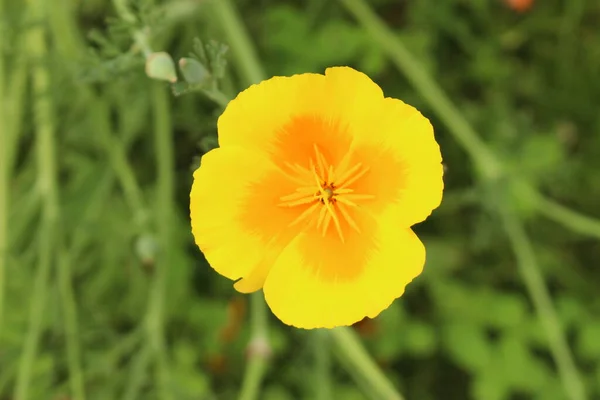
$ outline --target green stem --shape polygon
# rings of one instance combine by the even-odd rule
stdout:
[[[267,320],[267,316],[266,309],[262,293],[258,292],[251,295],[251,339],[247,349],[248,353],[248,360],[238,400],[255,400],[259,399],[260,389],[263,377],[266,371],[271,350],[268,339]]]
[[[248,347],[249,357],[245,372],[239,397],[240,400],[253,400],[259,398],[261,384],[267,367],[270,350],[266,304],[262,293],[253,293],[251,297],[251,340]],[[213,0],[212,3],[216,17],[219,21],[227,38],[232,52],[238,66],[239,71],[247,85],[257,83],[266,78],[242,19],[230,0]]]
[[[472,158],[478,171],[485,179],[497,179],[502,173],[502,166],[493,153],[479,137],[469,123],[461,114],[448,97],[427,73],[425,67],[410,54],[392,30],[387,27],[378,17],[365,0],[339,0],[345,7],[370,34],[380,47],[385,51],[392,61],[404,74],[445,124],[458,142],[464,147]]]
[[[139,395],[145,381],[150,357],[150,352],[147,346],[144,346],[135,357],[132,366],[131,373],[129,377],[127,387],[122,400],[135,400],[139,398]]]
[[[210,90],[204,90],[203,92],[207,97],[213,101],[218,105],[223,108],[225,108],[231,99],[221,91],[217,89],[212,89]]]
[[[161,252],[152,284],[147,320],[148,333],[152,351],[156,361],[156,368],[159,391],[162,399],[170,399],[171,395],[167,389],[169,381],[164,333],[164,307],[165,285],[167,278],[167,272],[170,267],[171,258],[171,229],[173,225],[174,205],[174,154],[169,99],[165,86],[159,83],[152,83],[155,147],[157,167],[157,202],[156,206],[157,224]]]
[[[251,356],[246,366],[244,377],[238,398],[240,400],[256,400],[260,399],[260,388],[263,376],[266,370],[268,361],[266,357],[260,356]]]
[[[379,398],[387,400],[403,400],[402,396],[389,381],[375,363],[361,344],[359,339],[351,328],[343,327],[330,330],[330,334],[334,340],[335,349],[340,358],[346,361],[351,373],[367,382],[370,388]]]
[[[8,162],[8,155],[10,151],[8,144],[12,135],[4,123],[0,123],[0,143],[3,143],[0,149],[0,341],[2,337],[3,323],[4,293],[5,283],[5,267],[8,257],[8,225],[9,203],[9,182],[11,174]],[[6,121],[7,113],[5,113],[6,105],[5,84],[8,80],[5,75],[5,69],[4,58],[1,49],[5,48],[4,43],[4,34],[0,38],[0,121]],[[0,15],[4,15],[3,12],[4,5],[3,0],[0,0]]]
[[[153,52],[149,43],[148,33],[146,29],[134,29],[132,32],[132,36],[136,45],[138,46],[146,58]],[[121,19],[130,24],[134,26],[137,22],[137,18],[130,10],[126,0],[113,0],[113,3],[118,14]]]
[[[55,132],[50,95],[50,77],[46,65],[43,61],[47,54],[44,28],[41,24],[31,28],[28,38],[28,48],[33,59],[38,61],[32,69],[38,173],[37,185],[42,201],[42,218],[40,232],[39,264],[35,275],[29,314],[29,327],[25,337],[24,348],[21,357],[14,394],[15,400],[26,400],[28,396],[28,391],[31,386],[32,369],[38,348],[39,341],[43,328],[43,314],[46,302],[46,294],[55,243],[55,231],[57,227],[59,213],[58,204],[57,172],[54,148],[55,142],[54,136]],[[29,11],[33,20],[42,20],[45,2],[40,1],[39,4],[29,4]]]
[[[48,7],[48,19],[51,31],[56,39],[54,42],[57,50],[63,57],[67,57],[65,67],[70,68],[75,59],[79,55],[78,50],[84,47],[84,36],[78,32],[77,21],[74,11],[73,6],[75,2],[71,0],[53,0],[52,7]]]
[[[67,352],[67,358],[69,373],[69,383],[73,400],[85,400],[84,377],[81,365],[80,342],[78,329],[76,301],[72,284],[71,260],[73,253],[69,255],[62,244],[58,245],[58,280],[62,306],[64,315]],[[84,46],[78,34],[71,2],[67,0],[56,0],[53,6],[48,9],[48,16],[51,31],[56,43],[57,51],[72,61],[78,54],[77,50]]]
[[[567,396],[571,400],[585,400],[586,396],[583,385],[572,357],[550,297],[538,265],[532,245],[521,222],[517,218],[508,208],[504,207],[501,211],[503,224],[516,256],[518,264],[526,286],[541,321],[547,333],[550,348]]]
[[[538,211],[545,217],[563,225],[568,228],[581,234],[595,237],[600,239],[600,221],[588,216],[581,214],[544,197],[537,192],[533,191],[531,193],[531,198],[535,201]]]
[[[17,147],[19,143],[25,108],[25,96],[27,88],[27,83],[29,75],[27,56],[21,52],[16,57],[15,64],[10,75],[11,86],[5,86],[5,91],[8,90],[7,95],[10,100],[5,106],[6,135],[4,143],[7,158],[6,161],[10,173],[15,164],[15,159],[17,155]],[[24,40],[21,39],[18,45],[25,47]]]
[[[0,53],[0,121],[5,121],[0,126],[0,169],[0,337],[2,336],[6,278],[6,271],[11,245],[15,242],[8,230],[9,216],[11,212],[10,201],[10,187],[21,129],[25,93],[28,75],[25,52],[21,52],[15,57],[11,73],[6,69],[5,60]],[[0,40],[0,49],[5,48],[4,42],[6,35],[1,35]],[[23,47],[23,39],[19,38],[15,48]],[[0,0],[0,15],[2,15],[3,2]]]
[[[113,4],[120,18],[126,22],[130,24],[134,24],[138,21],[134,14],[130,10],[126,0],[113,0]]]
[[[111,118],[107,102],[96,95],[89,87],[84,85],[80,87],[83,100],[90,103],[91,117],[94,122],[94,126],[98,127],[99,137],[103,144],[109,159],[112,168],[116,174],[128,205],[134,213],[134,220],[143,230],[146,226],[148,217],[147,210],[140,187],[135,176],[133,169],[127,159],[127,150],[121,140],[112,136],[112,128],[109,123]],[[62,4],[60,7],[53,7],[49,14],[53,40],[57,45],[57,49],[62,55],[70,60],[76,59],[79,53],[86,50],[80,38],[80,33],[73,23],[73,12],[67,0],[56,0]],[[129,9],[125,0],[114,0],[114,4],[121,18],[130,23],[135,23],[136,19]]]
[[[95,104],[94,109],[94,115],[98,122],[98,128],[100,132],[100,140],[102,140],[112,168],[114,170],[128,205],[133,213],[135,222],[142,231],[147,227],[148,220],[147,207],[144,200],[143,193],[135,175],[135,173],[127,158],[126,150],[121,140],[114,137],[111,132],[108,122],[110,120],[108,106],[105,101],[101,99],[91,98],[91,102]]]
[[[330,340],[329,331],[321,329],[314,333],[314,344],[315,370],[314,381],[316,386],[315,391],[315,400],[329,400],[333,399],[332,393],[331,376]]]
[[[72,279],[70,259],[62,245],[59,244],[58,257],[58,278],[65,323],[68,368],[69,372],[69,381],[73,400],[85,400],[84,379],[80,362],[80,349],[77,318],[76,302],[72,285]]]
[[[61,304],[64,314],[69,380],[72,395],[75,400],[84,400],[85,396],[83,375],[80,363],[80,350],[76,306],[72,284],[70,262],[61,242],[59,227],[56,223],[59,219],[58,192],[58,186],[56,182],[55,147],[54,128],[52,125],[49,129],[50,134],[46,135],[48,143],[44,143],[44,164],[43,168],[49,174],[46,180],[52,183],[53,188],[47,198],[54,204],[52,207],[56,209],[56,220],[53,224],[51,235],[55,237],[41,240],[52,240],[54,251],[58,250],[57,260],[58,278],[61,297]],[[67,11],[68,3],[63,2],[43,11],[49,14],[51,22],[59,22],[55,24],[63,29],[74,28],[67,22],[73,19],[62,11]],[[46,53],[43,32],[39,36],[37,44],[40,48],[40,52]],[[17,119],[13,124],[15,129],[20,129],[20,110],[13,110]],[[48,76],[42,88],[38,89],[41,96],[48,96],[45,92],[49,87]],[[66,41],[67,47],[64,51],[71,49],[76,45]],[[49,111],[52,107],[49,96],[47,107]],[[21,91],[16,82],[15,90],[17,94]],[[63,40],[74,35],[64,35]],[[38,58],[34,58],[38,63],[42,55]],[[37,143],[42,143],[40,138]],[[40,65],[40,69],[46,68]],[[47,70],[43,74],[48,75]]]
[[[80,362],[80,348],[76,304],[72,283],[71,267],[69,257],[64,249],[58,230],[59,226],[55,225],[54,241],[58,253],[57,258],[58,280],[64,317],[66,340],[66,347],[70,389],[74,400],[85,400],[84,378]],[[46,11],[53,28],[65,33],[59,36],[63,39],[57,42],[61,52],[73,54],[78,44],[75,38],[73,20],[69,4],[64,0],[60,0],[60,4],[55,4]],[[55,144],[46,147],[48,152],[54,152]],[[56,197],[58,198],[58,189],[56,189]],[[56,209],[58,214],[58,199]],[[54,142],[54,136],[50,139]]]
[[[239,14],[230,0],[212,0],[212,4],[214,8],[216,15],[227,37],[234,58],[239,68],[239,72],[242,76],[245,84],[249,85],[258,83],[266,78],[262,67],[249,35]]]

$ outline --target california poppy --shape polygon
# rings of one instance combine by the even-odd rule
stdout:
[[[246,294],[263,288],[266,301],[275,315],[286,324],[304,328],[332,327],[352,324],[366,317],[374,318],[404,292],[406,285],[422,272],[425,260],[425,248],[410,227],[426,219],[441,202],[443,188],[441,156],[430,122],[414,108],[397,99],[385,98],[379,86],[365,75],[348,67],[327,68],[325,75],[311,73],[268,79],[247,89],[230,102],[218,121],[219,147],[204,155],[195,173],[190,199],[192,230],[196,242],[211,266],[220,274],[235,281],[234,288]]]

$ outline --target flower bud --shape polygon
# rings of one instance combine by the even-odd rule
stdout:
[[[156,52],[151,54],[147,57],[145,70],[148,77],[155,79],[168,81],[174,84],[177,80],[176,72],[174,63],[170,55],[165,52]]]
[[[188,83],[193,84],[198,84],[202,83],[207,80],[210,75],[209,71],[205,67],[202,63],[192,58],[181,58],[179,61],[179,67],[184,78]]]

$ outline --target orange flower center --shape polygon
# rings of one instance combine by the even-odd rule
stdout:
[[[306,223],[306,229],[315,226],[324,236],[332,225],[343,243],[345,239],[345,230],[351,228],[360,234],[360,229],[352,215],[352,210],[358,208],[357,202],[374,199],[373,195],[355,193],[351,186],[367,174],[369,168],[360,163],[350,164],[350,152],[347,153],[335,169],[328,161],[315,143],[314,148],[315,156],[309,160],[308,168],[297,164],[286,164],[290,172],[285,174],[299,186],[294,193],[280,197],[279,207],[298,207],[300,214],[289,225],[294,226],[302,222]]]

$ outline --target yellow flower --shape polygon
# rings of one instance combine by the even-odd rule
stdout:
[[[248,88],[231,101],[218,121],[219,148],[205,154],[194,178],[191,194],[191,221],[195,241],[212,267],[220,274],[235,281],[234,288],[246,294],[263,288],[266,301],[274,314],[286,324],[304,328],[332,327],[352,324],[367,316],[373,318],[403,294],[406,285],[421,273],[425,260],[425,248],[409,227],[426,219],[441,202],[443,188],[441,156],[431,125],[417,110],[397,99],[385,98],[380,88],[365,75],[347,67],[328,68],[324,74],[303,74],[290,77],[275,77]]]

